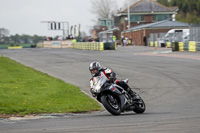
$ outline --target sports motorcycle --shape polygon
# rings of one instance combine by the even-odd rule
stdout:
[[[138,114],[140,114],[144,112],[146,108],[145,104],[142,98],[136,93],[136,98],[133,99],[131,95],[120,86],[114,83],[111,83],[108,81],[102,76],[96,76],[98,77],[94,77],[93,87],[93,91],[92,93],[94,97],[96,97],[99,102],[102,103],[106,110],[112,114],[113,115],[120,115],[122,111],[123,112],[128,111],[132,111]],[[128,79],[125,79],[124,82],[128,83]]]

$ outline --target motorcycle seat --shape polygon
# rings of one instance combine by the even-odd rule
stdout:
[[[128,83],[129,79],[128,78],[123,80],[121,81],[124,81],[126,83]]]

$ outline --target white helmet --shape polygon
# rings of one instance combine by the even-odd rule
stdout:
[[[91,73],[92,76],[97,76],[97,73],[98,75],[100,68],[101,70],[101,66],[99,62],[94,61],[94,62],[91,63],[89,67],[89,69]]]

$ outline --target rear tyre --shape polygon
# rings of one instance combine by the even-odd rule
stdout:
[[[138,114],[144,113],[145,109],[146,111],[146,106],[142,98],[140,96],[140,99],[136,101],[136,103],[134,105],[135,107],[133,111]]]
[[[109,94],[105,94],[107,95],[103,95],[101,98],[101,101],[103,105],[107,110],[109,112],[113,115],[120,115],[121,113],[120,105],[117,99],[113,96]]]

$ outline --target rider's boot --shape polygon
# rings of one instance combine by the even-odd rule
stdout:
[[[132,90],[127,83],[128,82],[123,82],[125,81],[121,82],[118,82],[118,86],[119,85],[125,89],[131,96],[133,99],[134,100],[138,100],[141,98],[137,95],[138,94],[133,91]]]
[[[135,91],[132,91],[130,87],[127,89],[127,92],[132,96],[133,100],[139,100],[140,99],[138,95],[137,94],[137,93],[133,92]]]

